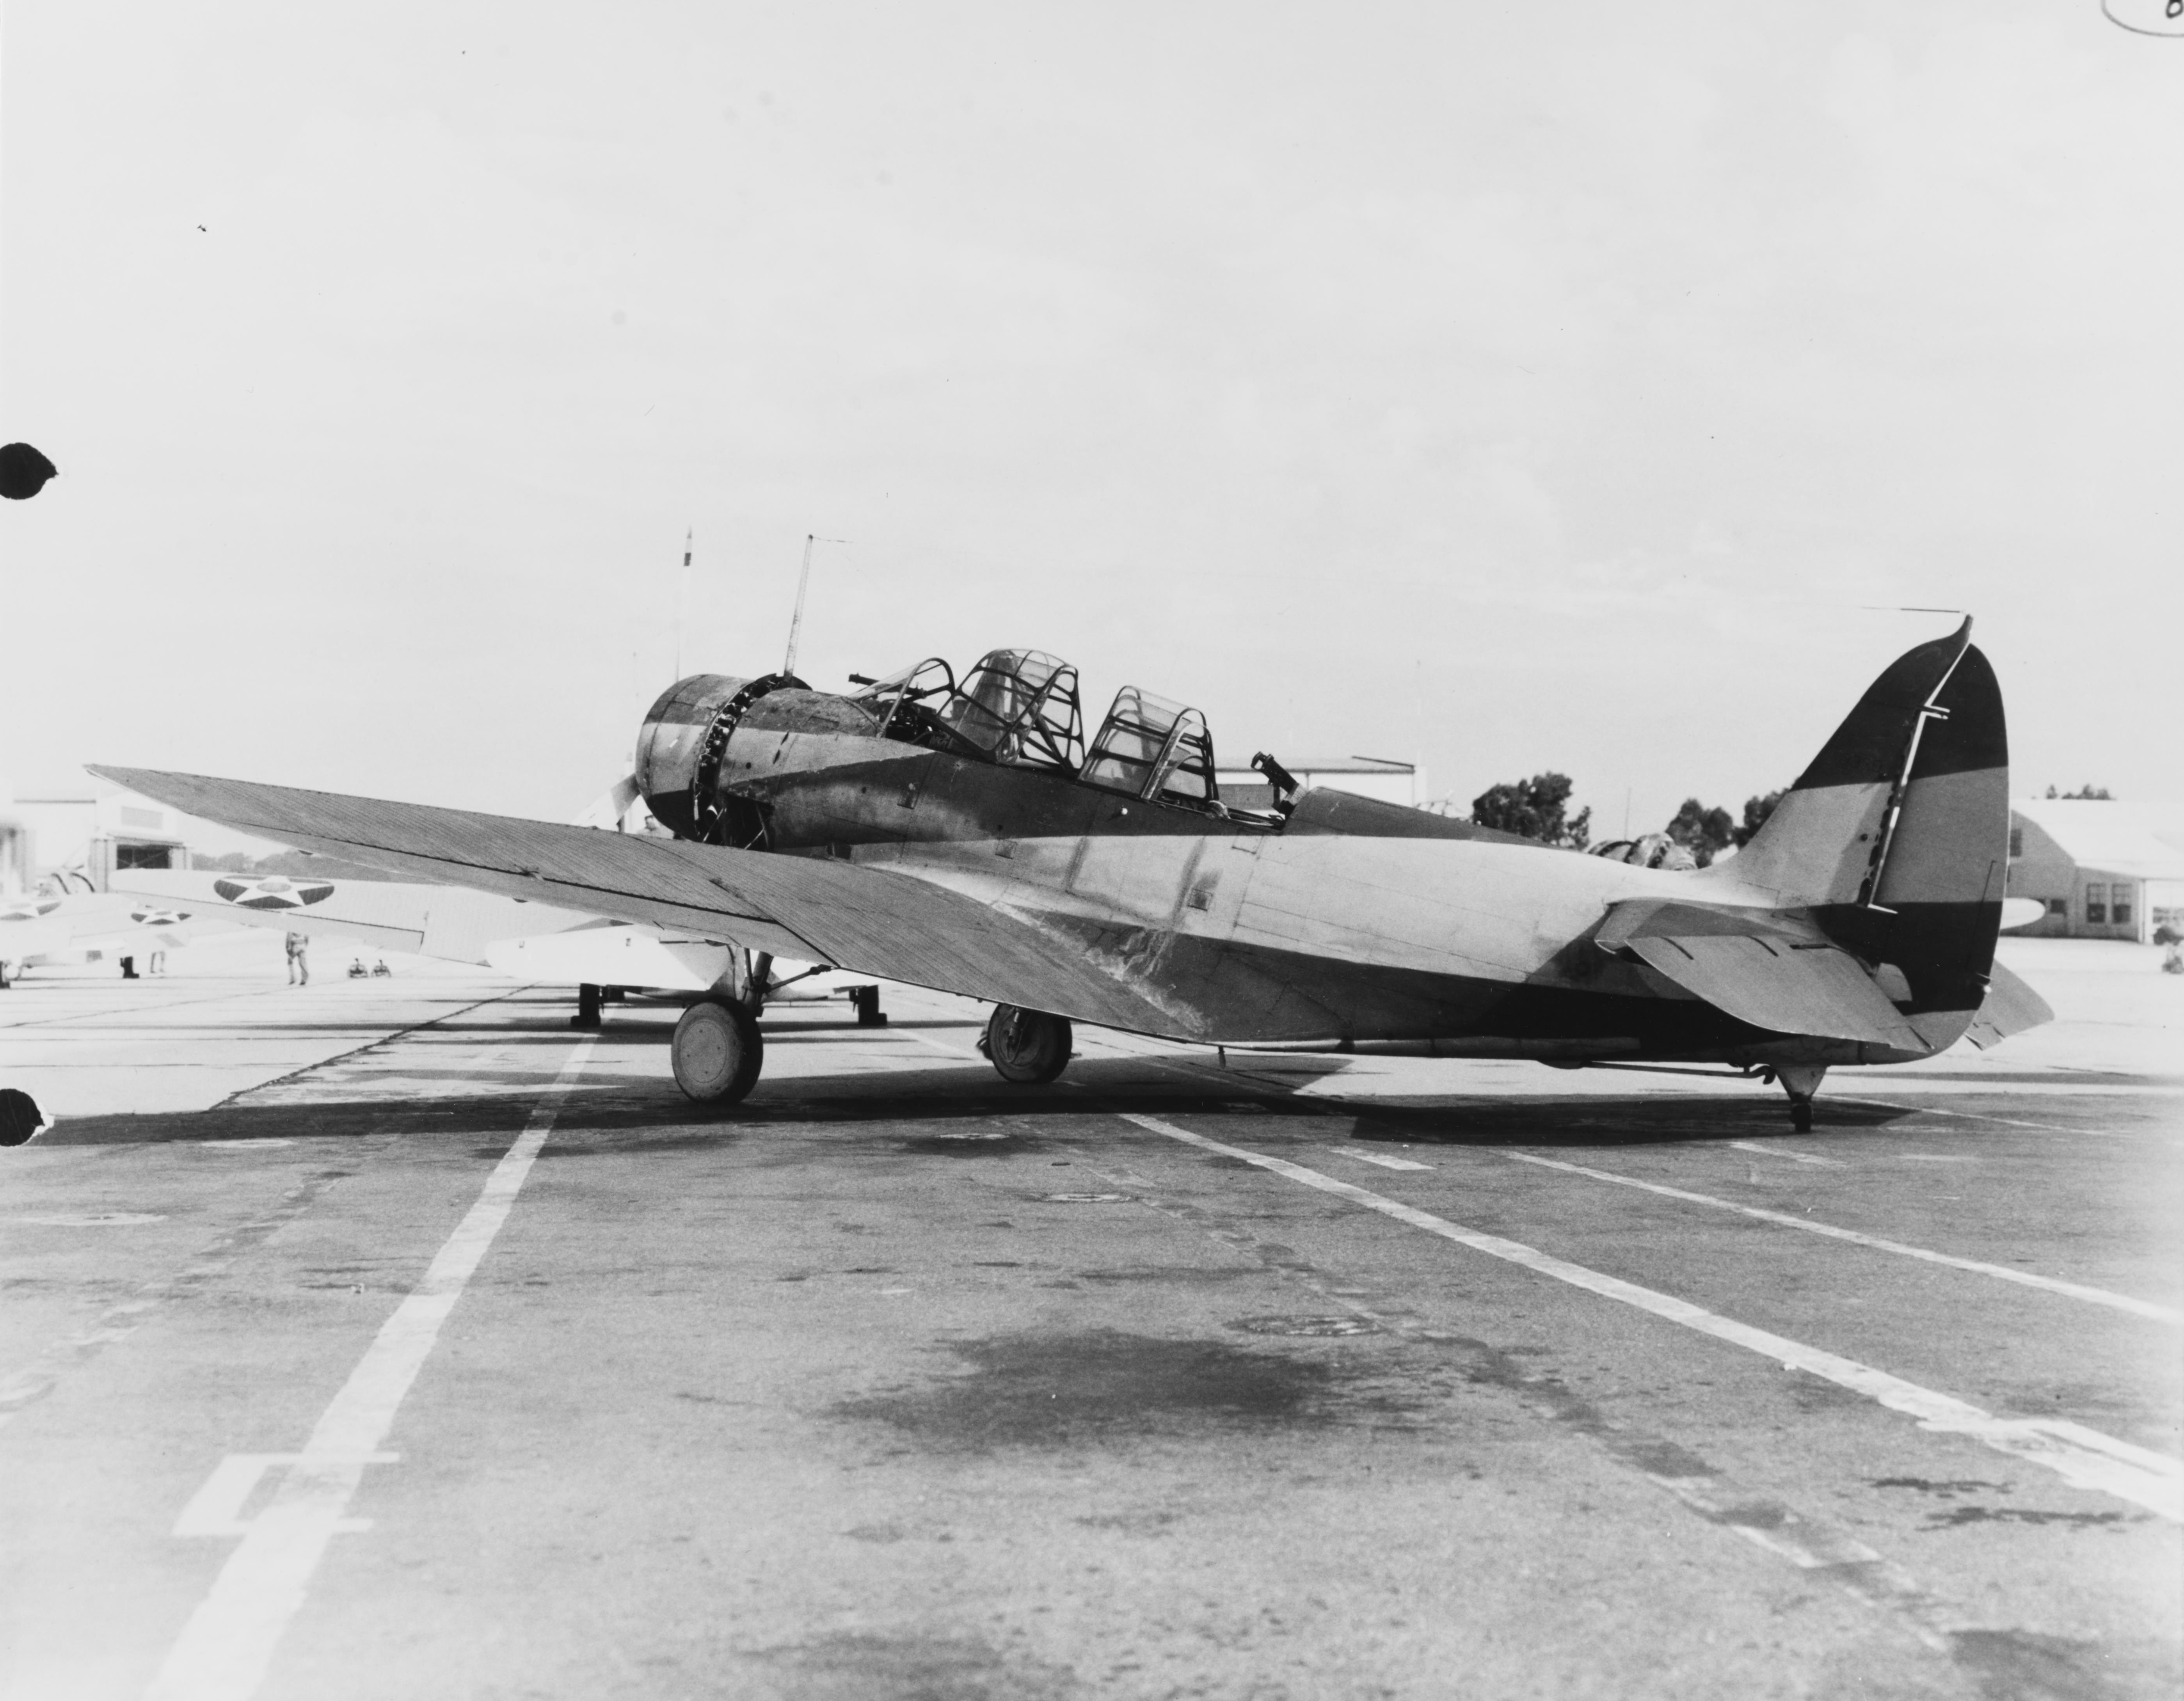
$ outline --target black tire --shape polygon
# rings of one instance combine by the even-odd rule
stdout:
[[[50,1124],[31,1096],[15,1088],[0,1088],[0,1147],[23,1146]]]
[[[1792,1100],[1791,1107],[1793,1131],[1798,1133],[1810,1133],[1814,1126],[1814,1108],[1811,1099]]]
[[[1060,1076],[1070,1059],[1072,1041],[1072,1026],[1065,1018],[1000,1003],[990,1016],[984,1036],[984,1050],[1003,1079],[1020,1084],[1045,1084]]]
[[[690,1005],[676,1026],[671,1048],[672,1069],[677,1084],[688,1098],[698,1103],[724,1106],[741,1101],[756,1083],[762,1067],[763,1040],[755,1020],[744,1006],[710,999]]]

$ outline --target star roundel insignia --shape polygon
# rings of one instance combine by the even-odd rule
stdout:
[[[139,905],[130,912],[131,922],[150,927],[169,927],[181,925],[189,918],[186,913]]]
[[[298,885],[280,876],[269,876],[252,882],[226,879],[214,881],[214,892],[227,903],[261,910],[286,910],[321,902],[335,890],[332,882],[312,882]]]

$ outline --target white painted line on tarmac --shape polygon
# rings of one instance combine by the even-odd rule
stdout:
[[[988,1060],[973,1049],[954,1045],[917,1032],[903,1030],[894,1030],[894,1037],[909,1039],[953,1057],[982,1063]]]
[[[1720,1209],[1875,1249],[2034,1287],[2171,1325],[2184,1325],[2184,1312],[2103,1289],[1905,1244],[1788,1213],[1744,1204],[1694,1192],[1535,1154],[1502,1148],[1497,1154],[1508,1159]],[[1952,1161],[1926,1154],[1899,1154],[1907,1158],[1928,1158],[1932,1161]]]
[[[1352,1148],[1340,1147],[1329,1148],[1338,1154],[1392,1170],[1407,1171],[1423,1171],[1433,1170],[1433,1165]]]
[[[1844,1357],[1719,1315],[1686,1301],[1568,1262],[1518,1242],[1485,1234],[1282,1159],[1221,1142],[1148,1115],[1118,1112],[1123,1120],[1157,1134],[1269,1170],[1479,1252],[1627,1305],[1834,1383],[1914,1419],[1928,1431],[1965,1436],[2002,1453],[2051,1470],[2075,1487],[2105,1493],[2184,1523],[2184,1461],[2126,1443],[2066,1420],[2010,1420]]]
[[[179,1538],[248,1536],[251,1524],[242,1516],[243,1507],[270,1467],[296,1465],[303,1455],[290,1454],[228,1454],[179,1515],[171,1534]],[[335,1526],[337,1533],[354,1532],[370,1528],[370,1520],[343,1519]],[[388,1464],[399,1462],[400,1454],[382,1451],[367,1456],[363,1464]]]
[[[1926,1093],[1984,1094],[1995,1097],[2040,1096],[2075,1097],[2103,1096],[2167,1098],[2184,1096],[2184,1087],[2156,1081],[2141,1085],[2111,1081],[2073,1083],[2068,1081],[1982,1081],[1974,1076],[1958,1077],[1931,1076],[1886,1081],[1886,1090],[1914,1095]]]
[[[1830,1097],[1836,1102],[1888,1109],[1910,1115],[1934,1115],[1992,1123],[2020,1129],[2070,1135],[2091,1135],[2102,1137],[2130,1137],[2127,1134],[2107,1129],[2032,1122],[1981,1113],[1957,1110],[1937,1105],[1908,1105],[1869,1098],[1836,1094]]]
[[[247,1532],[187,1623],[147,1693],[147,1701],[244,1701],[257,1690],[287,1625],[303,1604],[309,1582],[332,1536],[347,1527],[346,1511],[367,1464],[376,1461],[399,1407],[437,1341],[437,1334],[501,1227],[595,1041],[582,1039],[532,1114],[526,1128],[491,1172],[478,1198],[432,1260],[421,1281],[387,1320],[292,1462],[266,1507],[247,1523]],[[224,1459],[192,1502],[209,1519],[227,1500],[248,1466]]]
[[[1785,1151],[1752,1141],[1730,1141],[1726,1143],[1730,1148],[1809,1165],[1832,1167],[1842,1167],[1841,1160],[1809,1154]]]

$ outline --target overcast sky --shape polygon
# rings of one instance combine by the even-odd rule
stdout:
[[[638,709],[672,677],[682,535],[696,529],[685,670],[777,667],[805,533],[850,540],[818,548],[800,672],[822,688],[919,658],[1029,644],[1079,663],[1090,717],[1126,682],[1206,708],[1222,756],[1421,758],[1437,795],[1558,767],[1609,829],[1657,827],[1687,793],[1730,805],[1791,779],[1882,664],[1953,621],[1864,604],[1970,609],[2005,686],[2019,791],[2088,781],[2175,803],[2184,709],[2184,46],[2119,30],[2095,3],[1630,5],[227,5],[8,0],[0,51],[0,436],[36,442],[63,470],[40,498],[0,509],[5,679],[0,775],[47,787],[87,759],[163,766],[560,818],[624,772]]]

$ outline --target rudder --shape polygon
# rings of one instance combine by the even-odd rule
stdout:
[[[1953,634],[1908,651],[1876,679],[1745,849],[1718,869],[1720,881],[1769,890],[1784,906],[1806,908],[1831,938],[1874,964],[1894,964],[1907,984],[1895,1001],[1907,1014],[1976,1011],[1985,993],[2000,923],[2009,816],[2005,718],[1997,681],[1984,654],[1970,643],[1970,620]]]

